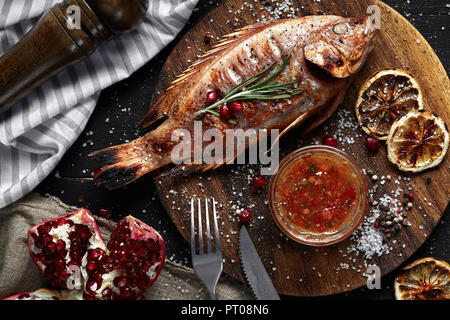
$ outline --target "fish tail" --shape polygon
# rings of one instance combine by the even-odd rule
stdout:
[[[152,160],[152,150],[146,150],[149,145],[143,137],[128,143],[107,148],[94,152],[88,156],[100,164],[100,167],[94,171],[94,183],[98,186],[103,186],[109,190],[117,189],[128,184],[161,166],[157,161]]]

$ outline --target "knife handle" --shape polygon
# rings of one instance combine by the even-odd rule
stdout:
[[[94,52],[97,47],[109,40],[115,35],[132,29],[143,19],[148,7],[148,0],[65,0],[48,10],[22,39],[8,50],[0,59],[0,113],[5,111],[26,95],[33,89],[49,78],[66,68],[84,59]],[[79,25],[72,23],[74,15],[79,17]]]

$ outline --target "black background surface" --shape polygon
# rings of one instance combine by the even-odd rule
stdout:
[[[44,195],[48,194],[56,196],[71,205],[88,207],[95,215],[101,207],[112,210],[112,220],[118,220],[124,216],[131,214],[157,229],[167,242],[167,257],[174,261],[187,265],[191,264],[189,247],[164,211],[156,193],[154,183],[150,175],[140,179],[126,188],[114,191],[108,191],[94,186],[90,174],[97,166],[87,158],[88,154],[99,149],[133,140],[145,132],[135,126],[148,109],[156,80],[164,62],[177,40],[175,40],[156,57],[129,78],[103,91],[96,108],[83,133],[66,154],[53,173],[34,190]],[[401,13],[424,35],[436,52],[448,73],[450,62],[450,7],[447,0],[419,0],[403,1],[386,0],[385,2]],[[428,256],[433,256],[450,262],[450,218],[447,207],[447,212],[428,240],[409,261]],[[347,293],[315,299],[393,299],[393,280],[396,272],[394,271],[382,279],[382,289],[378,290],[358,289]],[[185,32],[221,1],[201,0],[181,35]]]

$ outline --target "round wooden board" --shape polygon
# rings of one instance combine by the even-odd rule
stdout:
[[[327,1],[315,2],[302,0],[294,2],[301,8],[298,15],[331,14],[352,17],[364,16],[369,5],[376,4],[381,8],[382,26],[374,49],[361,72],[347,94],[339,115],[335,114],[321,127],[303,137],[298,136],[300,130],[293,130],[283,138],[280,146],[281,158],[299,147],[319,142],[325,133],[337,134],[342,137],[353,137],[354,141],[343,138],[340,148],[350,153],[364,169],[372,169],[380,176],[392,175],[393,179],[378,188],[376,198],[411,183],[415,192],[414,208],[407,214],[412,226],[404,229],[389,244],[390,252],[366,261],[362,254],[346,253],[355,241],[348,239],[339,244],[322,248],[313,248],[298,244],[282,235],[272,219],[267,203],[267,192],[253,195],[248,182],[253,167],[225,166],[215,171],[188,177],[168,178],[156,181],[158,191],[163,204],[183,237],[189,242],[190,226],[189,200],[193,197],[214,197],[223,206],[219,209],[221,240],[224,258],[224,272],[245,282],[238,253],[238,223],[231,213],[230,204],[239,201],[252,207],[253,217],[249,232],[279,294],[298,296],[314,296],[336,294],[354,289],[366,284],[367,278],[363,275],[369,263],[376,263],[381,269],[382,274],[386,274],[400,265],[422,245],[440,219],[447,205],[450,192],[449,167],[448,156],[437,169],[414,175],[404,175],[388,162],[384,145],[376,155],[369,155],[364,146],[363,132],[357,127],[353,107],[358,88],[366,78],[378,70],[397,68],[408,70],[417,78],[422,87],[426,101],[426,108],[440,114],[449,124],[449,78],[433,50],[417,30],[397,12],[382,2],[366,0],[350,1]],[[238,26],[233,25],[237,9],[241,8],[243,1],[229,0],[215,8],[182,37],[169,56],[161,74],[156,90],[161,93],[169,86],[171,81],[217,41],[205,43],[203,35],[207,32],[219,38],[239,27],[257,22],[257,18],[268,12],[258,10],[262,5],[252,2],[256,18],[246,6],[238,16]],[[399,184],[395,184],[394,174],[400,174],[403,178]],[[430,184],[425,183],[428,176],[433,180]]]

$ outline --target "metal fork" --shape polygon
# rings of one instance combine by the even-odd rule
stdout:
[[[215,242],[215,252],[212,252],[212,238],[210,230],[209,215],[209,200],[205,198],[205,216],[207,247],[206,253],[204,252],[202,224],[202,211],[201,200],[198,198],[198,255],[196,252],[196,236],[194,219],[195,221],[195,210],[194,199],[191,199],[191,254],[194,271],[207,288],[210,295],[210,300],[216,300],[215,289],[219,278],[222,272],[223,268],[222,251],[221,251],[217,221],[216,206],[215,198],[211,198],[213,205],[213,211]]]

